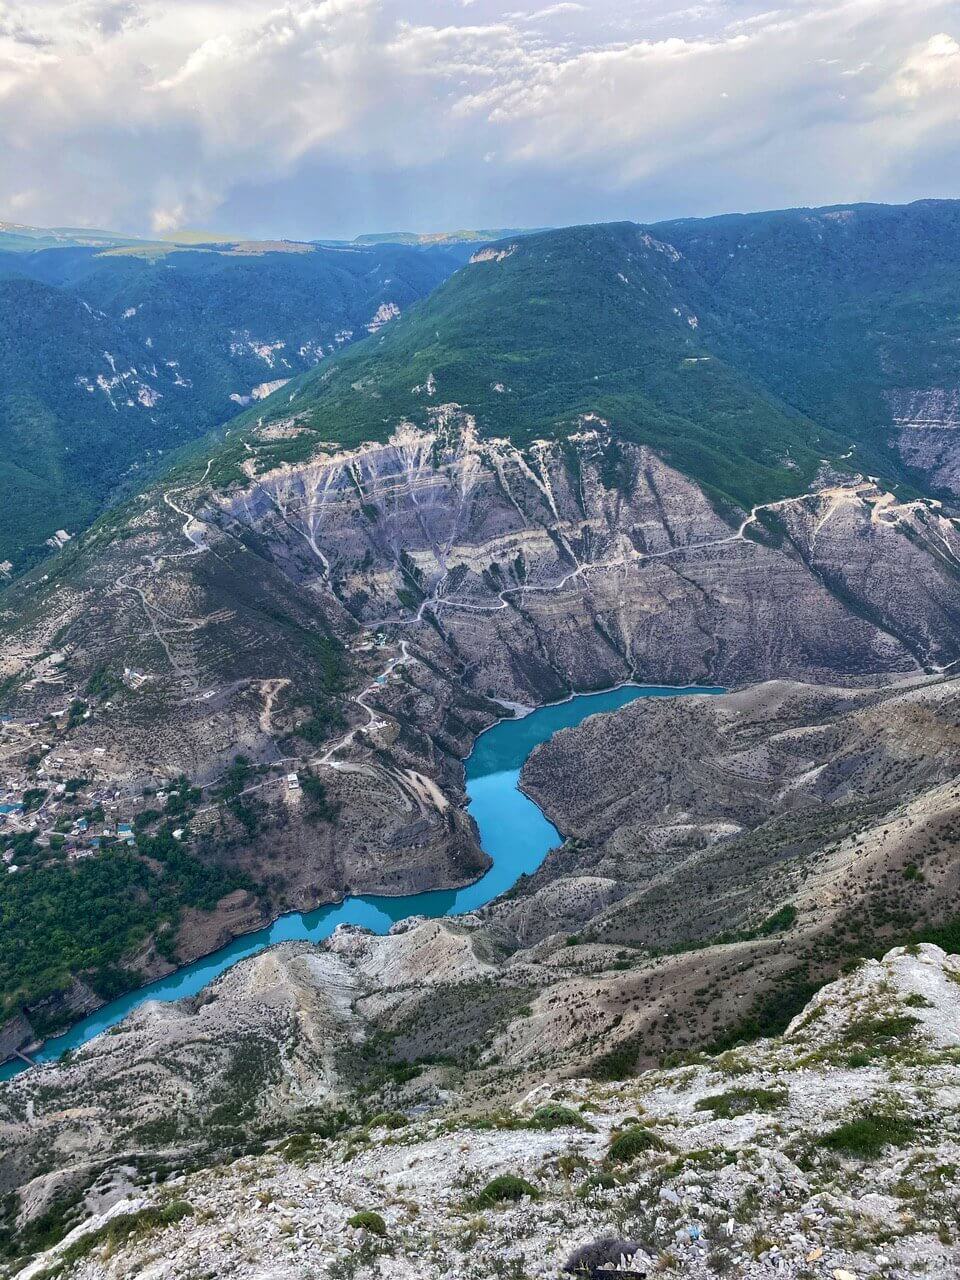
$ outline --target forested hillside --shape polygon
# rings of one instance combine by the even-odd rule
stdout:
[[[456,268],[468,250],[387,245],[361,249],[277,245],[183,249],[153,245],[108,251],[77,246],[6,253],[0,236],[0,558],[22,568],[48,552],[45,542],[59,527],[76,534],[121,487],[132,488],[170,452],[224,422],[273,384],[315,365],[360,336],[389,322]]]
[[[939,492],[943,487],[916,452],[904,451],[896,429],[903,406],[920,405],[921,426],[949,430],[955,423],[923,418],[922,405],[952,403],[960,378],[960,204],[943,200],[904,207],[869,206],[683,221],[644,228],[630,223],[566,229],[506,240],[475,254],[472,262],[398,323],[266,404],[266,412],[281,418],[294,406],[319,437],[350,443],[385,438],[401,419],[426,425],[437,405],[455,401],[476,417],[481,435],[508,436],[518,444],[568,433],[583,415],[599,415],[622,438],[654,446],[670,462],[713,491],[743,506],[803,491],[824,459]],[[940,433],[936,447],[949,453],[954,437]]]

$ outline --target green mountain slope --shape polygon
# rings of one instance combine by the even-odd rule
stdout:
[[[859,205],[674,222],[659,226],[656,233],[670,240],[711,290],[724,317],[724,351],[742,367],[820,423],[858,442],[876,457],[883,458],[890,418],[886,395],[900,388],[956,387],[960,381],[960,201],[922,201],[906,207]]]
[[[890,398],[906,388],[955,390],[960,382],[960,202],[941,201],[902,207],[867,206],[683,221],[646,228],[632,224],[572,228],[503,241],[483,251],[399,323],[306,377],[257,410],[257,418],[296,415],[319,438],[349,444],[385,438],[401,420],[427,426],[439,404],[456,402],[475,416],[481,435],[509,437],[518,444],[573,431],[582,415],[598,415],[622,438],[651,445],[710,491],[744,506],[799,492],[810,483],[821,461],[839,462],[923,488],[924,476],[911,474],[897,453]],[[275,457],[303,457],[311,443],[304,436],[276,449]]]
[[[294,411],[321,436],[350,444],[386,436],[403,419],[427,426],[438,404],[455,401],[476,417],[482,435],[509,437],[519,444],[576,430],[582,415],[598,415],[623,438],[653,445],[671,462],[715,492],[747,505],[802,488],[812,477],[821,458],[837,451],[839,443],[722,356],[723,320],[708,286],[675,250],[639,226],[619,224],[542,233],[477,253],[472,262],[382,335],[359,345],[328,368],[310,374],[264,407],[276,417]]]
[[[467,256],[467,251],[389,247],[347,251],[307,248],[294,252],[173,251],[157,257],[139,252],[105,253],[79,247],[0,254],[0,558],[23,568],[48,550],[43,542],[60,526],[74,532],[89,522],[119,487],[136,488],[145,468],[155,468],[166,454],[231,418],[259,385],[285,379],[307,369],[431,290]]]

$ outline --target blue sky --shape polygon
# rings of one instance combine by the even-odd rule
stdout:
[[[531,4],[491,0],[295,0],[279,5],[233,0],[0,0],[0,219],[46,225],[97,225],[155,235],[195,226],[254,236],[349,236],[372,230],[551,225],[622,218],[642,220],[791,205],[960,195],[960,0],[796,0],[780,5],[719,0],[683,5],[661,0],[564,0]]]

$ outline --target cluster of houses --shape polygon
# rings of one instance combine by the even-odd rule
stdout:
[[[135,845],[134,813],[145,807],[163,808],[168,793],[161,787],[154,795],[134,798],[110,785],[65,775],[81,768],[75,760],[69,762],[53,753],[52,743],[35,740],[39,725],[13,723],[9,715],[0,716],[0,728],[8,728],[18,750],[11,754],[9,769],[0,760],[0,866],[8,875],[28,869],[36,860],[36,850],[51,850],[51,855],[73,861],[94,857],[106,844]],[[41,757],[32,769],[23,764],[23,739],[31,740],[31,749]],[[105,755],[104,748],[93,748],[93,755]],[[33,842],[16,838],[33,835]]]
[[[37,740],[44,730],[40,723],[17,722],[8,713],[0,717],[5,739],[13,749],[8,770],[0,765],[0,844],[0,861],[8,874],[20,871],[17,847],[24,848],[14,837],[33,834],[33,848],[53,850],[71,861],[95,856],[105,844],[134,845],[133,823],[123,812],[132,808],[132,797],[101,783],[91,782],[81,777],[64,777],[79,768],[76,760],[69,762],[55,753],[51,743]],[[24,749],[38,757],[31,771],[23,762]],[[93,755],[105,755],[105,748],[93,748]],[[67,709],[59,717],[67,717]]]
[[[117,815],[122,803],[119,794],[99,787],[81,792],[67,793],[63,784],[58,784],[37,806],[28,808],[23,799],[10,792],[0,800],[0,837],[33,833],[35,847],[53,851],[71,861],[93,857],[107,844],[135,845],[135,832],[132,822]],[[8,874],[25,869],[17,861],[16,846],[3,849],[0,858]],[[129,806],[129,798],[125,798],[124,807]]]

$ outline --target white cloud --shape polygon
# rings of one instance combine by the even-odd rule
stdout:
[[[635,5],[626,0],[528,4],[507,13],[492,0],[452,6],[445,0],[178,0],[39,0],[20,6],[0,0],[0,207],[37,222],[88,222],[162,231],[223,217],[236,229],[306,234],[400,225],[531,223],[849,199],[960,193],[918,186],[930,171],[960,188],[960,138],[955,127],[960,93],[960,0],[792,0],[775,10],[738,2],[734,22],[723,5]]]
[[[897,92],[905,98],[919,99],[932,95],[947,95],[953,98],[955,107],[960,109],[960,45],[952,36],[940,31],[911,53],[904,61],[895,79]]]

